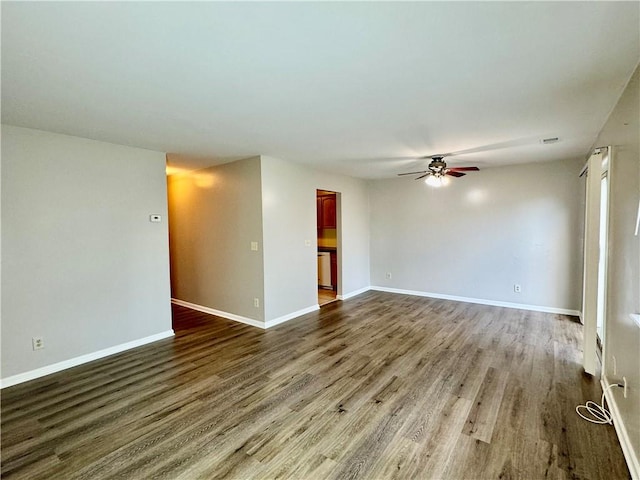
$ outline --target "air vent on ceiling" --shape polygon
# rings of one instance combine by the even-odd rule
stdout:
[[[544,144],[550,144],[555,143],[559,141],[559,138],[557,137],[553,137],[549,138],[546,138],[541,140],[541,143]]]

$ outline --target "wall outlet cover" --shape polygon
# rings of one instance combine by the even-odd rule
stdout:
[[[32,346],[33,350],[38,350],[44,348],[44,341],[42,337],[33,337],[32,340]]]

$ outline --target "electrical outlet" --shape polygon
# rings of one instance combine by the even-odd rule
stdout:
[[[390,279],[392,278],[392,274],[391,272],[387,272],[386,275],[386,279]]]
[[[252,241],[250,245],[251,249],[251,251],[258,251],[258,242]]]
[[[254,298],[254,306],[255,308],[259,308],[260,306],[259,298]]]
[[[627,382],[626,377],[623,376],[622,379],[624,387],[623,388],[623,392],[624,398],[627,398]]]
[[[32,346],[33,350],[38,350],[44,348],[44,342],[43,337],[33,337],[32,340]]]
[[[612,356],[613,374],[614,376],[617,375],[617,363],[616,358],[613,354]]]
[[[514,292],[517,293],[521,293],[521,285],[519,284],[514,284]]]

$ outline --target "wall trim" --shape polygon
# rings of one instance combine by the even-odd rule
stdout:
[[[223,311],[218,310],[208,307],[177,299],[171,298],[172,303],[194,310],[224,318],[256,327],[263,329],[265,329],[265,322]]]
[[[605,393],[605,398],[610,412],[613,419],[613,424],[623,451],[624,456],[632,478],[635,480],[640,480],[640,462],[632,445],[627,430],[620,413],[615,396],[609,391],[605,390],[607,386],[614,382],[610,382],[606,376],[602,376],[600,383]]]
[[[164,339],[174,336],[174,332],[172,329],[163,332],[132,341],[117,345],[94,352],[69,359],[5,378],[0,380],[0,388],[5,388],[32,380],[74,367],[115,354]]]
[[[581,314],[578,310],[523,304],[482,299],[441,294],[420,291],[408,290],[376,286],[371,286],[370,289],[372,290],[410,295],[449,300],[471,303],[494,306],[550,313],[578,316]]]
[[[288,321],[306,314],[319,310],[320,306],[316,304],[309,307],[291,313],[265,322],[265,328],[270,328],[277,325]]]
[[[208,307],[181,300],[173,298],[172,297],[171,302],[178,305],[198,311],[246,324],[263,329],[267,329],[311,312],[319,310],[319,305],[317,304],[311,306],[276,318],[265,322],[260,321],[231,313],[218,310]]]
[[[367,286],[362,288],[348,293],[343,295],[338,295],[335,297],[339,300],[345,300],[353,297],[366,292],[372,289],[372,287],[371,286]]]

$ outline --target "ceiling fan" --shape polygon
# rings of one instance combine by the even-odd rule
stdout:
[[[420,175],[415,179],[418,180],[425,178],[425,183],[431,186],[438,187],[446,185],[450,182],[447,176],[458,177],[465,176],[467,171],[479,171],[479,167],[448,167],[442,155],[434,155],[436,156],[424,157],[432,159],[426,170],[420,171],[397,174],[400,176],[411,175]]]

